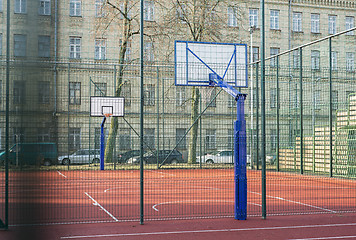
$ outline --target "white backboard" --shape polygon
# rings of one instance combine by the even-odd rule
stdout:
[[[175,85],[192,86],[209,86],[209,73],[215,73],[223,80],[235,87],[247,87],[247,44],[219,43],[193,42],[185,41],[175,41]]]
[[[120,97],[105,97],[91,96],[90,99],[90,116],[97,117],[103,116],[108,113],[112,114],[112,116],[120,117],[124,116],[124,98]]]

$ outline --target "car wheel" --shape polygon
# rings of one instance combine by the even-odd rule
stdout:
[[[174,158],[171,162],[171,164],[177,164],[179,162],[175,159]]]
[[[209,159],[205,162],[208,164],[213,164],[215,162],[211,159]]]
[[[43,161],[43,165],[46,166],[51,166],[51,161],[47,159],[46,159]]]
[[[98,158],[94,158],[96,159],[93,159],[92,163],[96,164],[101,162],[100,161]]]
[[[69,165],[70,163],[70,159],[66,158],[62,160],[62,165]]]

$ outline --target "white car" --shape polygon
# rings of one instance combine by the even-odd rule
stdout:
[[[201,155],[202,163],[214,164],[212,163],[234,163],[233,158],[233,151],[231,150],[218,150],[211,152],[202,156]],[[196,159],[196,162],[199,163],[200,161],[200,157],[199,155]]]
[[[96,163],[100,163],[100,150],[96,150],[90,149],[92,150],[86,149],[80,149],[82,150],[78,150],[72,154],[68,155],[60,156],[58,158],[58,164],[66,165],[71,164],[83,164]]]
[[[266,164],[274,165],[272,164],[274,164],[276,159],[275,158],[274,156],[267,155],[266,158]],[[251,155],[247,155],[247,164],[250,165],[251,163]],[[260,157],[259,162],[259,164],[262,164],[261,157],[260,155],[259,159]]]

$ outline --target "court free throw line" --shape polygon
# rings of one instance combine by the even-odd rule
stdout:
[[[74,239],[97,238],[117,237],[140,236],[159,235],[182,234],[203,233],[230,232],[249,231],[272,230],[295,229],[311,228],[332,227],[333,227],[356,226],[356,223],[348,223],[344,224],[337,224],[315,225],[288,226],[274,227],[261,227],[253,228],[231,229],[227,229],[205,230],[199,230],[183,231],[161,232],[147,232],[137,233],[117,234],[87,235],[75,236],[65,236],[60,238],[63,239]]]
[[[94,205],[98,206],[106,213],[117,222],[120,221],[115,217],[108,211],[102,206],[93,198],[86,192],[85,193],[94,203]]]

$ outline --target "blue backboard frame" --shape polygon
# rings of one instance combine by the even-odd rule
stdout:
[[[225,43],[202,42],[184,41],[177,40],[175,43],[175,85],[180,86],[209,86],[209,74],[212,73],[216,75],[227,83],[234,87],[248,88],[248,75],[247,44]]]

